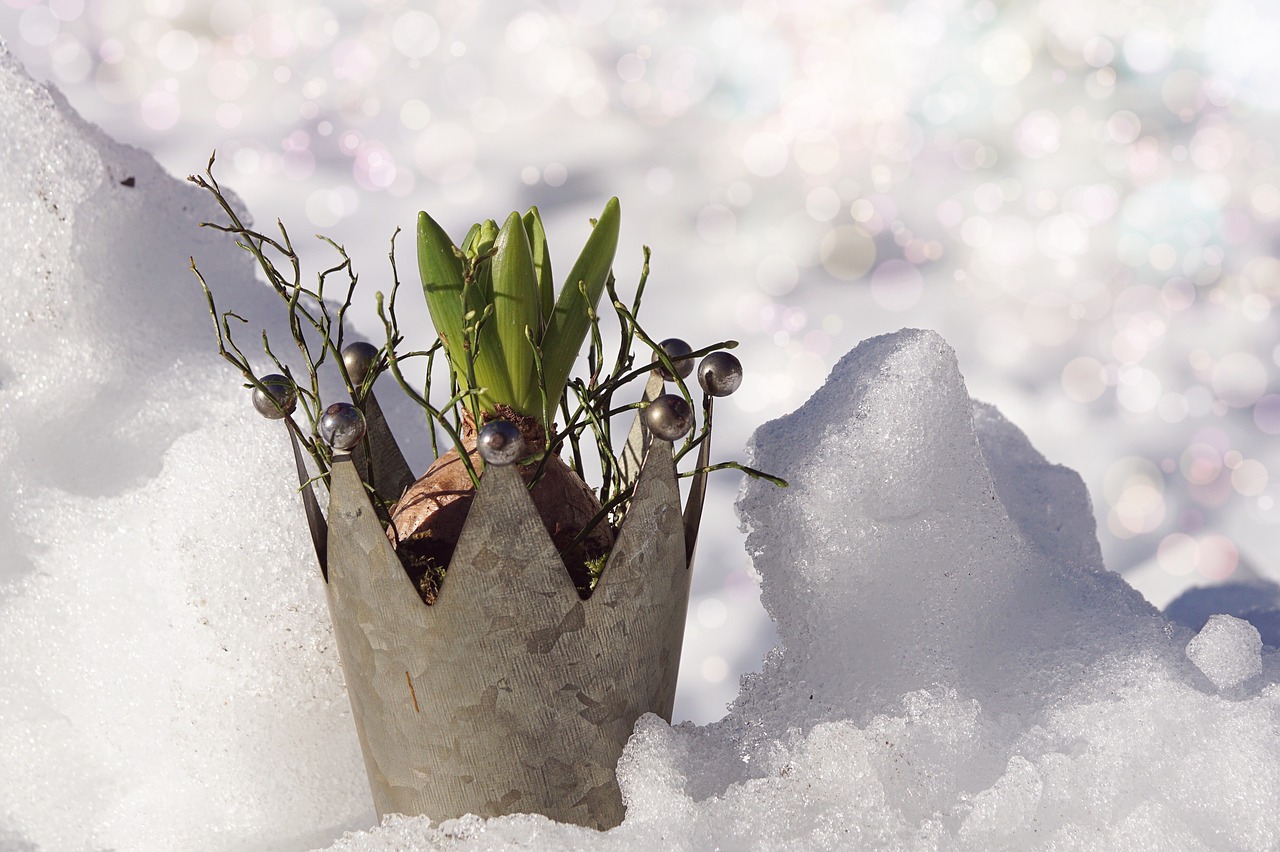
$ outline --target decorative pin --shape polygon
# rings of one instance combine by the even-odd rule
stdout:
[[[688,343],[681,339],[675,338],[669,338],[662,341],[659,345],[673,362],[680,379],[686,378],[692,373],[694,366],[693,359],[685,357],[691,354],[693,350]],[[674,381],[675,377],[660,362],[655,352],[653,369],[661,375],[668,381]]]
[[[266,388],[267,393],[258,387],[253,390],[252,400],[255,410],[265,418],[273,420],[283,419],[295,410],[297,402],[297,388],[293,381],[284,375],[271,374],[261,378],[261,383]]]
[[[349,403],[338,402],[329,406],[320,418],[318,428],[319,436],[337,452],[347,453],[356,447],[364,436],[366,427],[364,416],[357,407]]]
[[[743,369],[740,360],[727,351],[719,350],[710,353],[703,358],[698,368],[698,381],[704,391],[714,397],[723,397],[732,394],[740,387],[743,376]]]
[[[651,433],[662,440],[675,441],[687,434],[694,425],[694,417],[692,409],[683,397],[675,394],[663,394],[652,401],[644,410],[643,415],[647,426]]]
[[[363,383],[368,373],[373,366],[380,350],[368,342],[361,341],[350,344],[342,350],[342,358],[352,384],[358,389]]]
[[[524,440],[516,426],[511,422],[504,420],[494,420],[484,425],[479,432],[477,439],[477,449],[485,463],[497,466],[504,466],[514,463],[525,454]]]

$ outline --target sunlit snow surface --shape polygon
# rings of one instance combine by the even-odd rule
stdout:
[[[717,453],[728,459],[758,422],[798,407],[856,341],[905,326],[937,328],[956,349],[975,397],[994,403],[1051,459],[1081,472],[1093,499],[1105,561],[1161,607],[1189,587],[1239,580],[1273,604],[1280,595],[1272,542],[1280,515],[1280,400],[1273,310],[1280,270],[1272,250],[1280,223],[1279,18],[1275,4],[1237,0],[1185,3],[787,0],[406,3],[347,0],[146,0],[0,0],[0,33],[37,77],[53,79],[86,118],[154,154],[177,177],[198,170],[217,147],[224,179],[263,222],[280,216],[299,237],[321,230],[349,246],[369,283],[386,283],[380,264],[390,233],[425,206],[452,230],[536,202],[553,234],[575,234],[612,193],[624,202],[619,282],[636,280],[642,242],[655,248],[647,308],[661,336],[742,340],[748,378],[725,410]],[[728,509],[737,480],[730,474],[713,479],[678,708],[696,720],[714,719],[773,639]],[[382,334],[367,304],[356,311],[356,327],[376,340]],[[422,313],[405,312],[410,335],[430,334]],[[1203,624],[1203,599],[1173,610]],[[575,238],[551,243],[564,269]],[[302,238],[309,261],[329,260]]]
[[[338,847],[708,847],[1271,848],[1280,845],[1277,662],[1280,590],[1272,561],[1280,403],[1272,314],[1280,263],[1269,255],[1280,217],[1274,13],[1244,2],[1181,6],[929,4],[564,4],[422,12],[364,5],[148,3],[144,15],[115,4],[7,1],[0,31],[116,136],[143,144],[177,175],[201,168],[212,146],[253,214],[343,239],[374,286],[385,287],[386,237],[421,205],[444,211],[450,226],[537,202],[557,230],[576,228],[613,192],[624,198],[624,246],[654,244],[653,311],[689,339],[742,337],[749,382],[724,410],[721,453],[769,418],[754,439],[755,462],[793,480],[787,493],[752,484],[740,497],[748,542],[781,643],[723,721],[702,728],[644,721],[621,766],[629,821],[605,836],[526,817],[438,826],[400,819]],[[204,197],[70,116],[6,59],[0,75],[0,239],[8,259],[0,327],[0,849],[311,848],[373,825],[361,764],[281,436],[249,411],[237,382],[210,354],[210,327],[186,260],[195,254],[227,306],[280,331],[247,263],[194,224],[212,214]],[[753,591],[737,543],[706,524],[682,700],[754,664],[761,642],[738,618]],[[957,348],[970,388],[1087,476],[1107,557],[1163,606],[1189,578],[1246,582],[1187,594],[1169,612],[1202,634],[1171,627],[1103,567],[1084,484],[1042,458],[995,408],[972,404],[947,343],[925,332],[855,342],[906,324],[935,327]]]

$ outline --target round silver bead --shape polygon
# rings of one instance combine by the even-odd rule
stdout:
[[[644,411],[645,426],[657,437],[669,441],[674,441],[685,436],[694,426],[694,415],[691,407],[682,396],[674,394],[664,394],[651,401]]]
[[[525,455],[524,441],[517,427],[511,422],[504,420],[494,420],[484,425],[479,432],[477,439],[477,449],[485,463],[497,466],[504,466],[514,463]]]
[[[321,416],[318,429],[320,437],[337,452],[349,452],[357,446],[365,434],[365,419],[363,414],[354,404],[338,402],[329,406]]]
[[[267,392],[259,388],[254,389],[252,399],[255,410],[265,418],[278,421],[295,410],[297,401],[297,390],[295,385],[288,377],[278,374],[271,374],[262,378],[261,382]]]
[[[734,393],[741,385],[743,374],[741,362],[729,352],[721,350],[710,353],[701,360],[698,369],[698,381],[704,391],[713,397],[723,397]]]
[[[377,359],[379,349],[368,342],[361,341],[350,344],[342,350],[342,357],[347,373],[354,386],[360,386]]]
[[[680,379],[687,378],[692,372],[694,368],[693,359],[689,358],[679,361],[675,359],[691,354],[692,349],[688,343],[678,338],[669,338],[660,342],[660,346],[673,361]],[[674,377],[660,362],[656,353],[653,360],[654,365],[653,369],[662,375],[665,380],[674,381]]]

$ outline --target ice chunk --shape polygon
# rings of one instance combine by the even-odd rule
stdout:
[[[1262,640],[1258,629],[1247,621],[1228,615],[1218,614],[1210,617],[1202,630],[1186,645],[1186,656],[1220,689],[1236,686],[1262,672]]]

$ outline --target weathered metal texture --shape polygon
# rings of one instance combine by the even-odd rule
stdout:
[[[709,427],[699,447],[695,470],[689,490],[683,514],[684,531],[686,546],[686,561],[691,570],[696,549],[697,539],[705,501],[707,473],[706,469],[710,463],[711,433]],[[704,393],[703,405],[704,423],[710,423],[714,404],[713,397]]]
[[[622,452],[619,458],[622,483],[624,488],[636,480],[645,454],[645,448],[649,443],[651,437],[642,414],[634,419]],[[656,370],[651,372],[642,396],[642,401],[649,402],[664,393],[665,384],[661,375]]]
[[[291,418],[284,418],[292,447],[304,510],[317,559],[323,577],[327,581],[327,542],[328,532],[326,520],[320,508],[314,490],[314,486],[304,460],[298,435],[298,428]]]
[[[387,424],[383,413],[371,389],[359,404],[365,416],[366,424],[366,435],[372,464],[365,463],[365,445],[363,441],[352,453],[353,460],[367,482],[371,483],[382,500],[389,505],[398,500],[415,479]]]
[[[546,533],[515,466],[487,469],[435,606],[423,606],[371,509],[349,457],[336,459],[332,471],[327,596],[377,812],[425,813],[438,820],[474,813],[485,817],[527,811],[604,830],[619,823],[625,813],[615,778],[616,763],[639,715],[649,711],[671,720],[689,591],[682,518],[670,442],[653,441],[628,516],[597,588],[589,600],[581,601]]]

